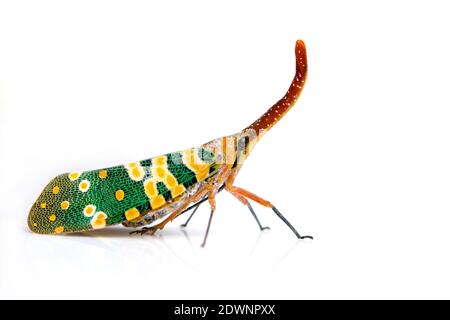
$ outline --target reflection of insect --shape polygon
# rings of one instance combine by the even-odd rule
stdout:
[[[138,227],[150,225],[134,232],[142,234],[147,233],[153,234],[156,230],[161,229],[169,222],[190,209],[195,208],[184,227],[202,202],[209,201],[211,212],[203,243],[205,245],[215,207],[215,195],[224,188],[249,208],[261,230],[264,230],[248,200],[252,200],[273,210],[290,228],[298,238],[313,238],[309,236],[301,237],[294,228],[271,203],[244,189],[234,186],[234,180],[253,147],[266,132],[286,114],[295,103],[303,88],[307,74],[307,65],[306,50],[303,42],[299,39],[296,43],[296,73],[291,85],[285,96],[252,124],[239,133],[213,140],[198,147],[120,166],[91,171],[66,173],[58,176],[49,183],[31,209],[28,219],[28,224],[31,230],[37,233],[62,233],[84,231],[121,223],[127,227]]]

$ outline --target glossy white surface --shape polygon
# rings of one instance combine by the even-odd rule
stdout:
[[[450,298],[450,214],[450,154],[449,37],[450,23],[444,1],[382,1],[369,5],[355,1],[251,3],[236,2],[220,5],[203,2],[170,1],[158,6],[142,1],[79,1],[75,3],[56,1],[9,1],[0,5],[0,298],[381,298]],[[220,193],[207,248],[199,248],[208,217],[207,205],[202,207],[184,234],[178,226],[188,217],[181,217],[153,237],[128,236],[128,230],[120,227],[70,236],[42,236],[29,233],[25,224],[28,210],[49,179],[62,172],[91,169],[124,163],[194,146],[214,138],[236,132],[253,121],[286,92],[294,72],[294,45],[297,38],[304,39],[308,50],[310,70],[307,86],[295,108],[262,140],[244,166],[236,184],[272,201],[300,232],[316,236],[315,241],[298,241],[269,209],[253,205],[263,222],[273,230],[260,234],[250,213],[228,194]]]

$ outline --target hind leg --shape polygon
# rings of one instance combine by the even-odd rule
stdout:
[[[313,239],[313,236],[301,236],[288,220],[281,214],[277,208],[268,201],[254,194],[253,193],[242,188],[237,187],[233,185],[235,175],[231,175],[227,180],[226,185],[226,190],[230,192],[234,196],[242,203],[247,206],[250,204],[248,199],[252,200],[264,206],[272,209],[275,213],[294,233],[299,239],[307,239],[305,238]]]
[[[244,198],[245,200],[250,199],[262,205],[272,209],[279,218],[290,228],[299,239],[307,239],[305,238],[313,239],[313,236],[301,236],[288,220],[283,216],[277,208],[268,201],[244,189],[235,186],[231,186],[227,188],[229,192],[242,201],[241,199]]]

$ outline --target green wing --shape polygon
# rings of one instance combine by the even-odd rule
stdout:
[[[110,225],[137,219],[151,210],[155,210],[162,207],[180,197],[192,186],[216,173],[217,167],[214,154],[202,148],[190,149],[124,165],[92,171],[67,173],[57,176],[48,184],[32,207],[28,217],[28,225],[33,232],[46,234],[53,233],[74,232],[100,228]]]

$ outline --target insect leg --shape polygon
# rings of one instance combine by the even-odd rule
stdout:
[[[281,214],[277,208],[268,201],[263,199],[247,190],[237,187],[233,186],[231,186],[227,187],[228,192],[229,191],[233,194],[239,199],[241,199],[237,196],[250,199],[262,205],[272,209],[279,218],[290,228],[299,239],[307,239],[305,238],[313,239],[313,237],[311,236],[301,236],[285,217]]]
[[[243,204],[247,206],[250,211],[255,219],[261,231],[268,229],[270,229],[271,228],[267,226],[263,227],[255,212],[248,199],[234,191],[233,190],[233,186],[227,186],[227,191],[228,191]]]
[[[202,242],[201,247],[205,247],[205,246],[209,232],[211,224],[214,211],[212,208],[210,215],[206,231],[204,237],[203,244]]]
[[[202,243],[201,247],[205,247],[205,246],[209,232],[212,220],[216,205],[215,204],[215,196],[211,191],[208,197],[208,199],[211,207],[211,211],[207,227],[204,237],[203,243]]]
[[[233,187],[232,186],[227,189],[227,190],[242,203],[247,206],[250,211],[255,219],[261,231],[268,229],[270,229],[270,227],[266,226],[267,227],[263,227],[256,214],[248,199],[243,196],[232,190]]]
[[[269,230],[270,228],[269,226],[265,226],[263,227],[255,212],[250,203],[249,201],[247,205],[249,209],[256,221],[261,231],[265,230]]]
[[[187,205],[183,206],[185,207],[181,207],[168,216],[165,220],[158,224],[154,226],[150,227],[142,227],[141,229],[130,232],[130,236],[132,234],[138,234],[142,235],[146,233],[148,233],[152,236],[157,230],[162,229],[164,228],[166,224],[174,219],[178,216],[179,216],[180,212],[185,209]],[[194,211],[194,213],[197,208],[199,207],[197,206]]]
[[[197,203],[193,208],[194,208],[194,209],[190,216],[189,217],[186,221],[185,223],[181,224],[181,227],[186,228],[188,224],[191,219],[198,209],[202,202]]]
[[[247,199],[243,198],[245,202],[245,204],[248,208],[258,225],[261,231],[270,229],[270,227],[269,226],[265,226],[263,227],[253,208],[250,203]],[[194,215],[201,204],[209,198],[204,198],[196,204],[186,209],[183,213],[188,211],[192,209],[194,209],[194,210],[188,218],[185,223],[181,224],[181,227],[185,228],[188,224]],[[222,187],[221,187],[220,191],[224,188]]]
[[[201,203],[202,203],[208,200],[208,197],[204,197],[204,198],[200,200],[200,201],[184,210],[181,214],[182,214],[194,208],[194,210],[191,214],[190,216],[185,223],[180,226],[182,227],[186,227],[193,216],[194,214],[197,210]],[[222,191],[225,187],[225,184],[224,184],[219,188],[218,192]]]

